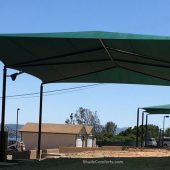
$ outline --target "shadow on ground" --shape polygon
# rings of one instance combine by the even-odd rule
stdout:
[[[153,158],[148,158],[144,157],[146,158],[113,158],[83,159],[68,159],[70,158],[50,159],[40,161],[36,160],[27,160],[9,161],[5,163],[4,164],[0,162],[0,169],[9,170],[7,169],[18,170],[80,170],[86,170],[84,169],[93,170],[144,170],[170,170],[170,157]]]

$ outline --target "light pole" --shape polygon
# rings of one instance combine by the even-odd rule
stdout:
[[[147,146],[147,142],[148,134],[148,115],[149,115],[151,114],[146,114],[146,119],[145,132],[145,146]]]
[[[22,74],[22,72],[11,74],[13,75],[7,75],[7,68],[8,67],[4,66],[3,73],[3,79],[2,94],[2,105],[1,120],[1,127],[0,142],[0,161],[5,161],[6,159],[6,154],[7,156],[5,145],[5,134],[4,130],[5,122],[5,114],[6,98],[6,77],[11,77],[11,78],[14,82],[15,80],[17,76],[17,75]]]
[[[165,122],[165,118],[169,118],[169,116],[164,116],[163,119],[163,128],[162,141],[162,146],[163,148],[164,140],[164,132]]]
[[[144,135],[142,134],[144,134],[144,130],[143,126],[144,122],[144,115],[145,111],[143,111],[142,114],[142,124],[141,137],[141,147],[143,147],[143,141],[144,139],[143,140]]]
[[[18,115],[20,108],[18,108],[17,111],[17,116],[16,129],[16,141],[17,143],[18,131]]]

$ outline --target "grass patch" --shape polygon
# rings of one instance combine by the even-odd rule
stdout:
[[[40,161],[34,160],[35,161],[31,160],[25,161],[27,160],[20,161],[16,164],[11,165],[13,166],[7,165],[0,165],[0,169],[9,170],[7,169],[18,170],[80,170],[115,170],[165,170],[170,170],[170,157],[153,158],[148,158],[144,157],[146,158],[113,158],[83,159],[70,159],[66,158],[54,159],[49,159]]]

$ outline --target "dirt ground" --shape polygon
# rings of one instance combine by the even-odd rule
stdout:
[[[88,151],[77,153],[71,153],[56,155],[52,153],[51,152],[48,156],[47,154],[47,158],[80,158],[99,158],[116,157],[114,158],[123,157],[170,157],[170,150],[164,149],[125,149],[127,150],[119,151],[111,151],[107,150],[101,151],[97,150],[93,151]]]
[[[149,170],[170,170],[170,150],[166,149],[160,149],[156,148],[152,149],[146,148],[148,149],[134,148],[126,148],[123,150],[115,151],[107,150],[99,150],[87,151],[76,153],[48,153],[46,156],[39,160],[35,160],[23,159],[13,160],[6,162],[0,162],[0,169],[9,170],[35,170],[55,170],[59,169],[66,170],[75,170],[79,169],[84,170],[86,169],[91,170],[109,170],[113,169],[120,170],[144,170],[142,169]]]

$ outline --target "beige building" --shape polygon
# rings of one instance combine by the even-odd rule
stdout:
[[[93,127],[91,126],[77,125],[59,124],[55,124],[44,123],[42,126],[41,145],[41,149],[47,149],[59,147],[91,147],[95,146],[95,140],[93,136]],[[32,149],[36,149],[38,144],[38,123],[26,123],[23,128],[20,129],[21,135],[21,137],[25,144],[26,150]]]

